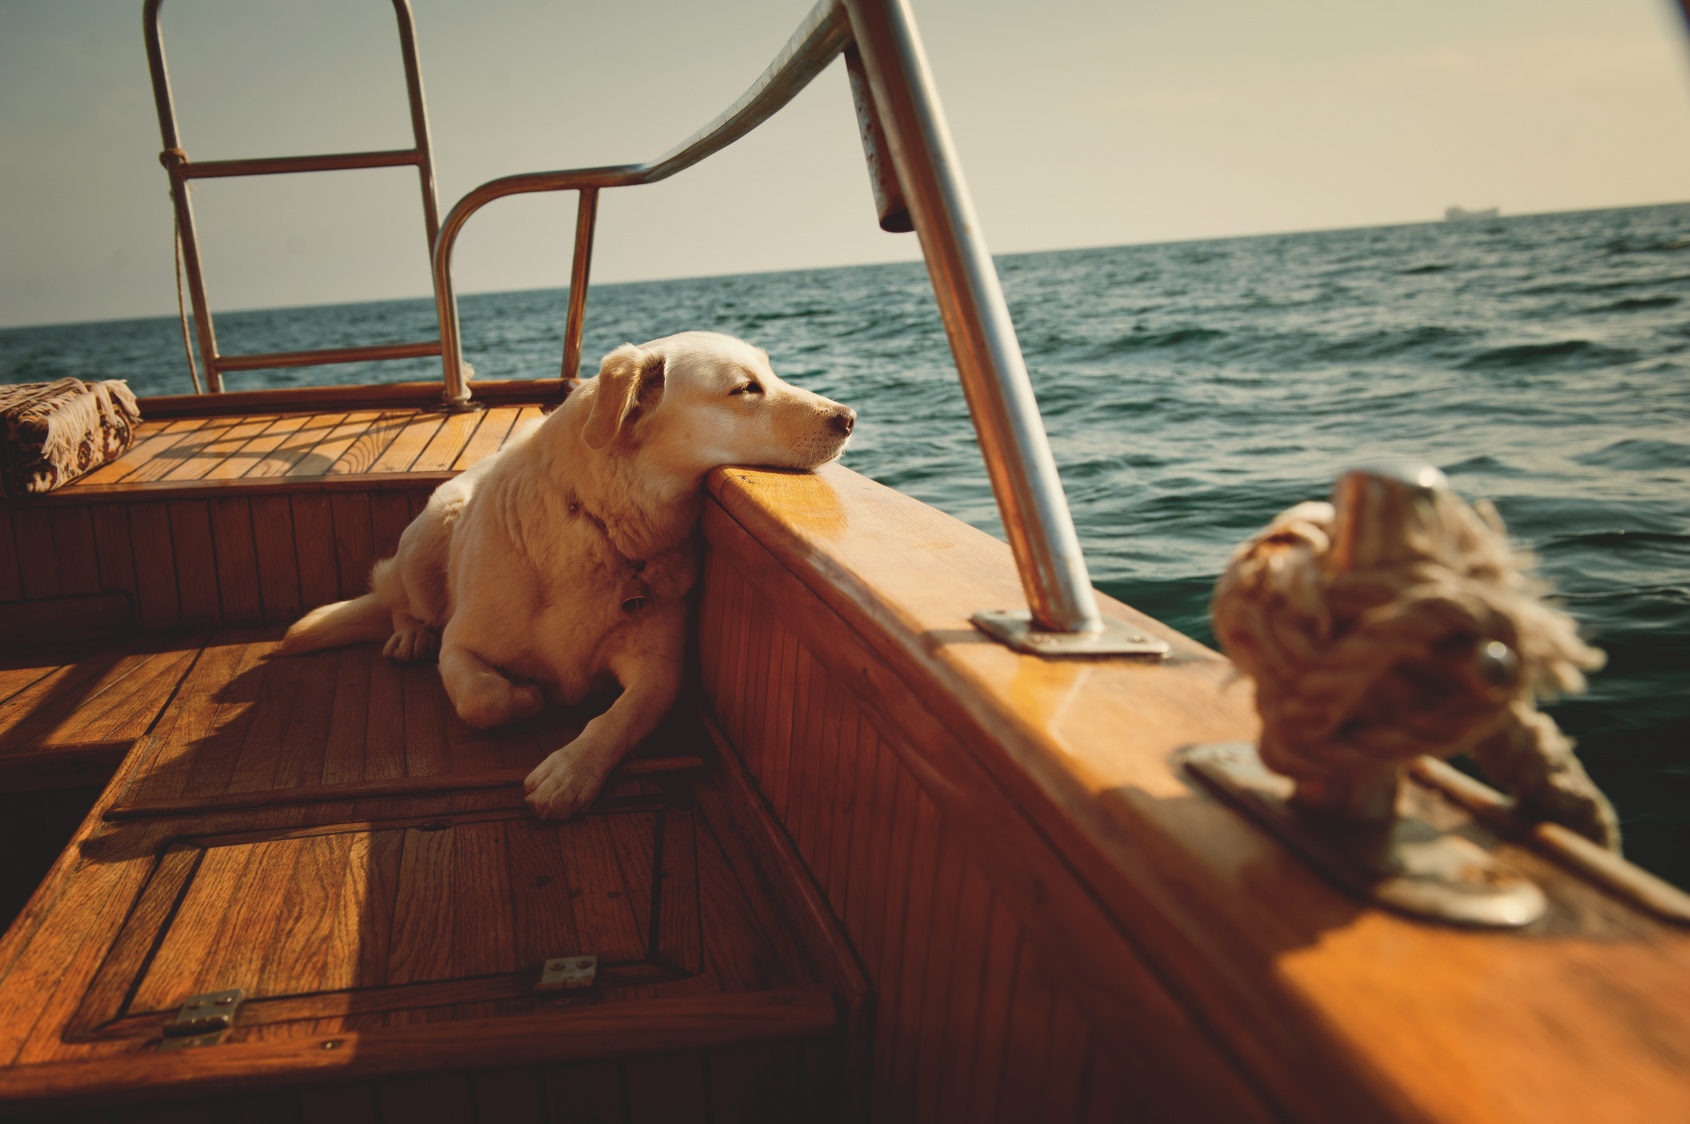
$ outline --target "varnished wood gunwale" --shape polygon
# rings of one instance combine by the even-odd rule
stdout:
[[[759,613],[797,631],[915,752],[906,762],[948,823],[980,825],[971,839],[988,880],[1022,903],[1074,877],[1095,909],[1091,936],[1048,930],[1039,938],[1089,1014],[1105,1024],[1113,1007],[1126,1033],[1156,1034],[1156,1020],[1125,1005],[1087,1001],[1116,993],[1121,966],[1101,953],[1115,939],[1138,951],[1146,971],[1261,1092],[1271,1111],[1300,1120],[1646,1120],[1690,1116],[1690,940],[1528,852],[1504,846],[1505,857],[1550,884],[1554,916],[1534,931],[1504,935],[1466,932],[1405,919],[1355,904],[1181,774],[1171,757],[1184,744],[1252,736],[1248,693],[1218,656],[1107,598],[1105,611],[1171,640],[1175,653],[1167,663],[1039,661],[991,644],[966,623],[969,612],[1023,604],[1009,550],[997,541],[834,465],[810,475],[727,469],[712,475],[704,524],[714,557],[765,592]],[[793,707],[802,695],[790,674],[752,697],[752,707]],[[1050,850],[990,848],[993,832],[1012,840],[1014,818],[1023,818]],[[725,658],[774,670],[785,653],[736,653],[730,636]],[[758,778],[781,816],[786,782],[779,768]],[[914,857],[924,863],[918,815]]]
[[[738,526],[707,507],[705,527],[709,544],[700,634],[702,676],[722,729],[852,940],[876,990],[873,1113],[876,1119],[925,1119],[922,1106],[940,1107],[957,1120],[1036,1120],[1061,1103],[1083,1104],[1098,1072],[1118,1073],[1125,1098],[1092,1097],[1087,1109],[1131,1108],[1146,1120],[1268,1120],[1259,1095],[1144,963],[1136,946],[1100,919],[1096,900],[958,740],[882,662],[856,632]],[[1080,1024],[1073,1052],[1047,1067],[1050,1022],[1069,1027]],[[1019,1094],[1017,1111],[1002,1108],[1005,1090]]]

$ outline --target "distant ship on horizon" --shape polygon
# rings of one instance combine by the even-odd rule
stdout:
[[[1499,217],[1499,208],[1495,207],[1473,210],[1467,210],[1459,206],[1451,206],[1446,209],[1444,217],[1445,221],[1452,222],[1495,219]]]

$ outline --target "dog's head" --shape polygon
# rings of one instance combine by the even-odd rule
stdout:
[[[625,344],[604,357],[582,438],[595,450],[614,445],[638,449],[642,458],[677,474],[702,474],[713,467],[734,464],[811,469],[840,456],[857,418],[852,409],[782,381],[773,371],[766,353],[737,338],[713,332],[687,332],[639,345]]]

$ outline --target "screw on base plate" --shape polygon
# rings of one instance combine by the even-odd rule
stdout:
[[[1254,746],[1247,743],[1211,743],[1182,749],[1178,758],[1200,782],[1297,851],[1328,879],[1357,896],[1406,915],[1476,928],[1517,928],[1534,922],[1547,911],[1547,898],[1535,883],[1498,865],[1492,855],[1470,838],[1437,828],[1413,815],[1360,819],[1313,809],[1294,799],[1294,781],[1264,768]]]

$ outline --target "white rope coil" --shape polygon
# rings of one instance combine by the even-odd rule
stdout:
[[[1583,670],[1601,667],[1603,655],[1580,640],[1574,620],[1542,599],[1544,586],[1530,575],[1531,558],[1511,548],[1499,517],[1488,503],[1471,509],[1447,489],[1429,491],[1427,518],[1401,528],[1393,558],[1380,564],[1338,565],[1333,550],[1339,512],[1330,503],[1302,503],[1288,510],[1237,550],[1217,587],[1212,606],[1214,629],[1225,651],[1254,682],[1263,727],[1259,751],[1266,766],[1295,778],[1359,777],[1398,767],[1421,753],[1441,757],[1470,751],[1491,779],[1511,789],[1526,816],[1558,820],[1607,845],[1618,845],[1615,814],[1572,755],[1571,744],[1534,700],[1584,688]]]

